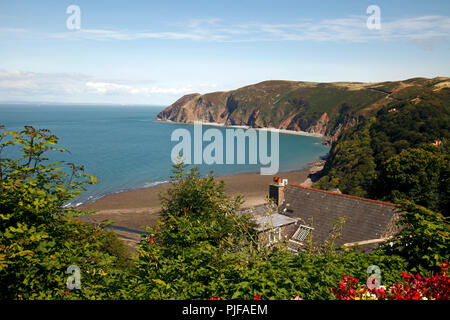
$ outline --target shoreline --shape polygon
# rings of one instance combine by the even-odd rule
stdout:
[[[320,138],[324,139],[326,136],[322,134],[318,133],[312,133],[304,131],[298,131],[286,129],[268,128],[256,128],[246,125],[225,125],[224,123],[210,122],[204,122],[200,121],[196,122],[177,122],[170,120],[165,120],[156,118],[152,120],[168,123],[175,124],[188,124],[193,125],[197,123],[207,126],[215,126],[227,128],[234,128],[239,129],[237,128],[246,129],[263,130],[282,133],[284,134],[288,134],[306,136]]]
[[[153,121],[175,124],[186,124],[193,125],[197,123],[207,126],[213,126],[227,128],[235,128],[248,129],[263,130],[273,132],[277,132],[287,134],[305,136],[313,137],[322,139],[321,143],[324,144],[326,137],[325,135],[317,133],[311,133],[303,131],[298,131],[285,129],[269,128],[255,128],[245,125],[225,125],[224,123],[210,122],[202,122],[200,121],[189,123],[178,122],[170,120],[165,120],[157,118],[152,118]],[[116,195],[117,194],[136,191],[137,190],[151,188],[160,186],[166,184],[171,183],[168,181],[157,181],[154,185],[147,187],[146,186],[140,187],[134,187],[114,192],[108,193],[94,199],[90,200],[89,198],[80,202],[75,204],[71,203],[66,204],[66,206],[71,206],[80,209],[90,204],[92,204],[102,200],[104,198]],[[316,160],[312,162],[305,165],[301,168],[279,173],[278,175],[285,173],[296,171],[300,171],[312,166],[316,162],[322,160]],[[215,176],[218,178],[226,176],[230,176],[247,174],[251,174],[254,172],[245,172],[243,173],[229,174],[222,176]]]
[[[134,242],[139,241],[140,237],[135,231],[140,231],[144,232],[146,226],[156,226],[159,216],[160,205],[159,194],[165,193],[170,186],[170,183],[164,183],[145,188],[141,188],[107,195],[93,202],[83,204],[75,208],[81,210],[96,210],[95,214],[87,215],[85,219],[94,223],[100,223],[106,220],[114,220],[114,231],[124,240]],[[242,195],[244,201],[242,208],[250,207],[260,205],[265,203],[265,198],[269,192],[269,186],[273,179],[274,175],[262,175],[259,172],[255,173],[242,173],[215,177],[217,180],[225,181],[225,191],[230,196]],[[304,168],[287,172],[281,172],[276,175],[288,179],[289,183],[303,184],[307,182],[311,173],[317,172],[325,160],[317,160],[307,164]]]

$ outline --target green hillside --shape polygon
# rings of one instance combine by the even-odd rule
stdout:
[[[432,90],[429,86],[418,91],[418,85],[396,93],[395,97],[409,99],[396,101],[381,109],[377,113],[344,132],[332,147],[325,168],[324,175],[314,186],[321,188],[328,189],[337,187],[345,193],[392,201],[408,199],[434,210],[440,211],[448,215],[450,192],[449,130],[450,126],[450,89]],[[434,145],[435,140],[442,141]]]
[[[340,82],[332,83],[297,82],[293,81],[266,81],[256,84],[247,86],[231,91],[188,95],[181,98],[158,115],[157,119],[188,123],[196,121],[215,122],[230,125],[247,125],[253,127],[270,127],[323,134],[333,141],[346,129],[380,110],[393,102],[408,101],[427,94],[444,89],[449,86],[449,79],[441,77],[432,79],[418,78],[402,81],[375,83]]]
[[[450,191],[449,180],[449,154],[448,149],[450,118],[450,78],[438,77],[431,79],[423,78],[375,83],[363,83],[347,82],[325,83],[282,81],[267,81],[226,92],[216,92],[203,95],[195,94],[183,97],[160,113],[156,119],[183,122],[203,121],[222,123],[228,125],[247,125],[253,127],[271,127],[324,134],[325,139],[332,147],[320,180],[315,183],[315,187],[326,189],[339,188],[343,193],[391,201],[408,199],[431,209],[448,214]],[[442,141],[438,147],[431,144],[436,140]]]

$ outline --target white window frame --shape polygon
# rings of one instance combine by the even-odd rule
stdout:
[[[275,227],[269,231],[269,243],[275,243],[280,241],[281,239],[281,228],[279,227]]]

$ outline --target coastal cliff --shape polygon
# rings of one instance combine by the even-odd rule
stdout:
[[[196,121],[211,122],[226,125],[243,125],[255,128],[275,128],[324,135],[327,142],[334,142],[347,129],[357,124],[363,119],[394,102],[419,100],[422,92],[434,91],[450,87],[450,78],[440,77],[431,79],[417,78],[401,81],[373,83],[347,82],[322,83],[286,81],[267,81],[230,91],[201,94],[196,93],[185,95],[157,115],[156,120],[189,123]]]

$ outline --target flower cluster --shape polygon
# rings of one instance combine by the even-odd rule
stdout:
[[[357,295],[357,282],[358,282],[356,278],[346,276],[341,279],[341,283],[338,286],[338,288],[332,288],[330,289],[331,291],[335,296],[337,300],[353,300]]]
[[[408,273],[402,272],[402,282],[394,284],[387,290],[383,285],[376,288],[370,289],[366,286],[358,287],[356,278],[348,277],[342,278],[340,283],[337,288],[330,289],[337,300],[449,300],[450,296],[450,277],[447,276],[447,271],[449,267],[448,261],[441,263],[441,272],[431,277],[422,277],[418,274],[414,276]]]

